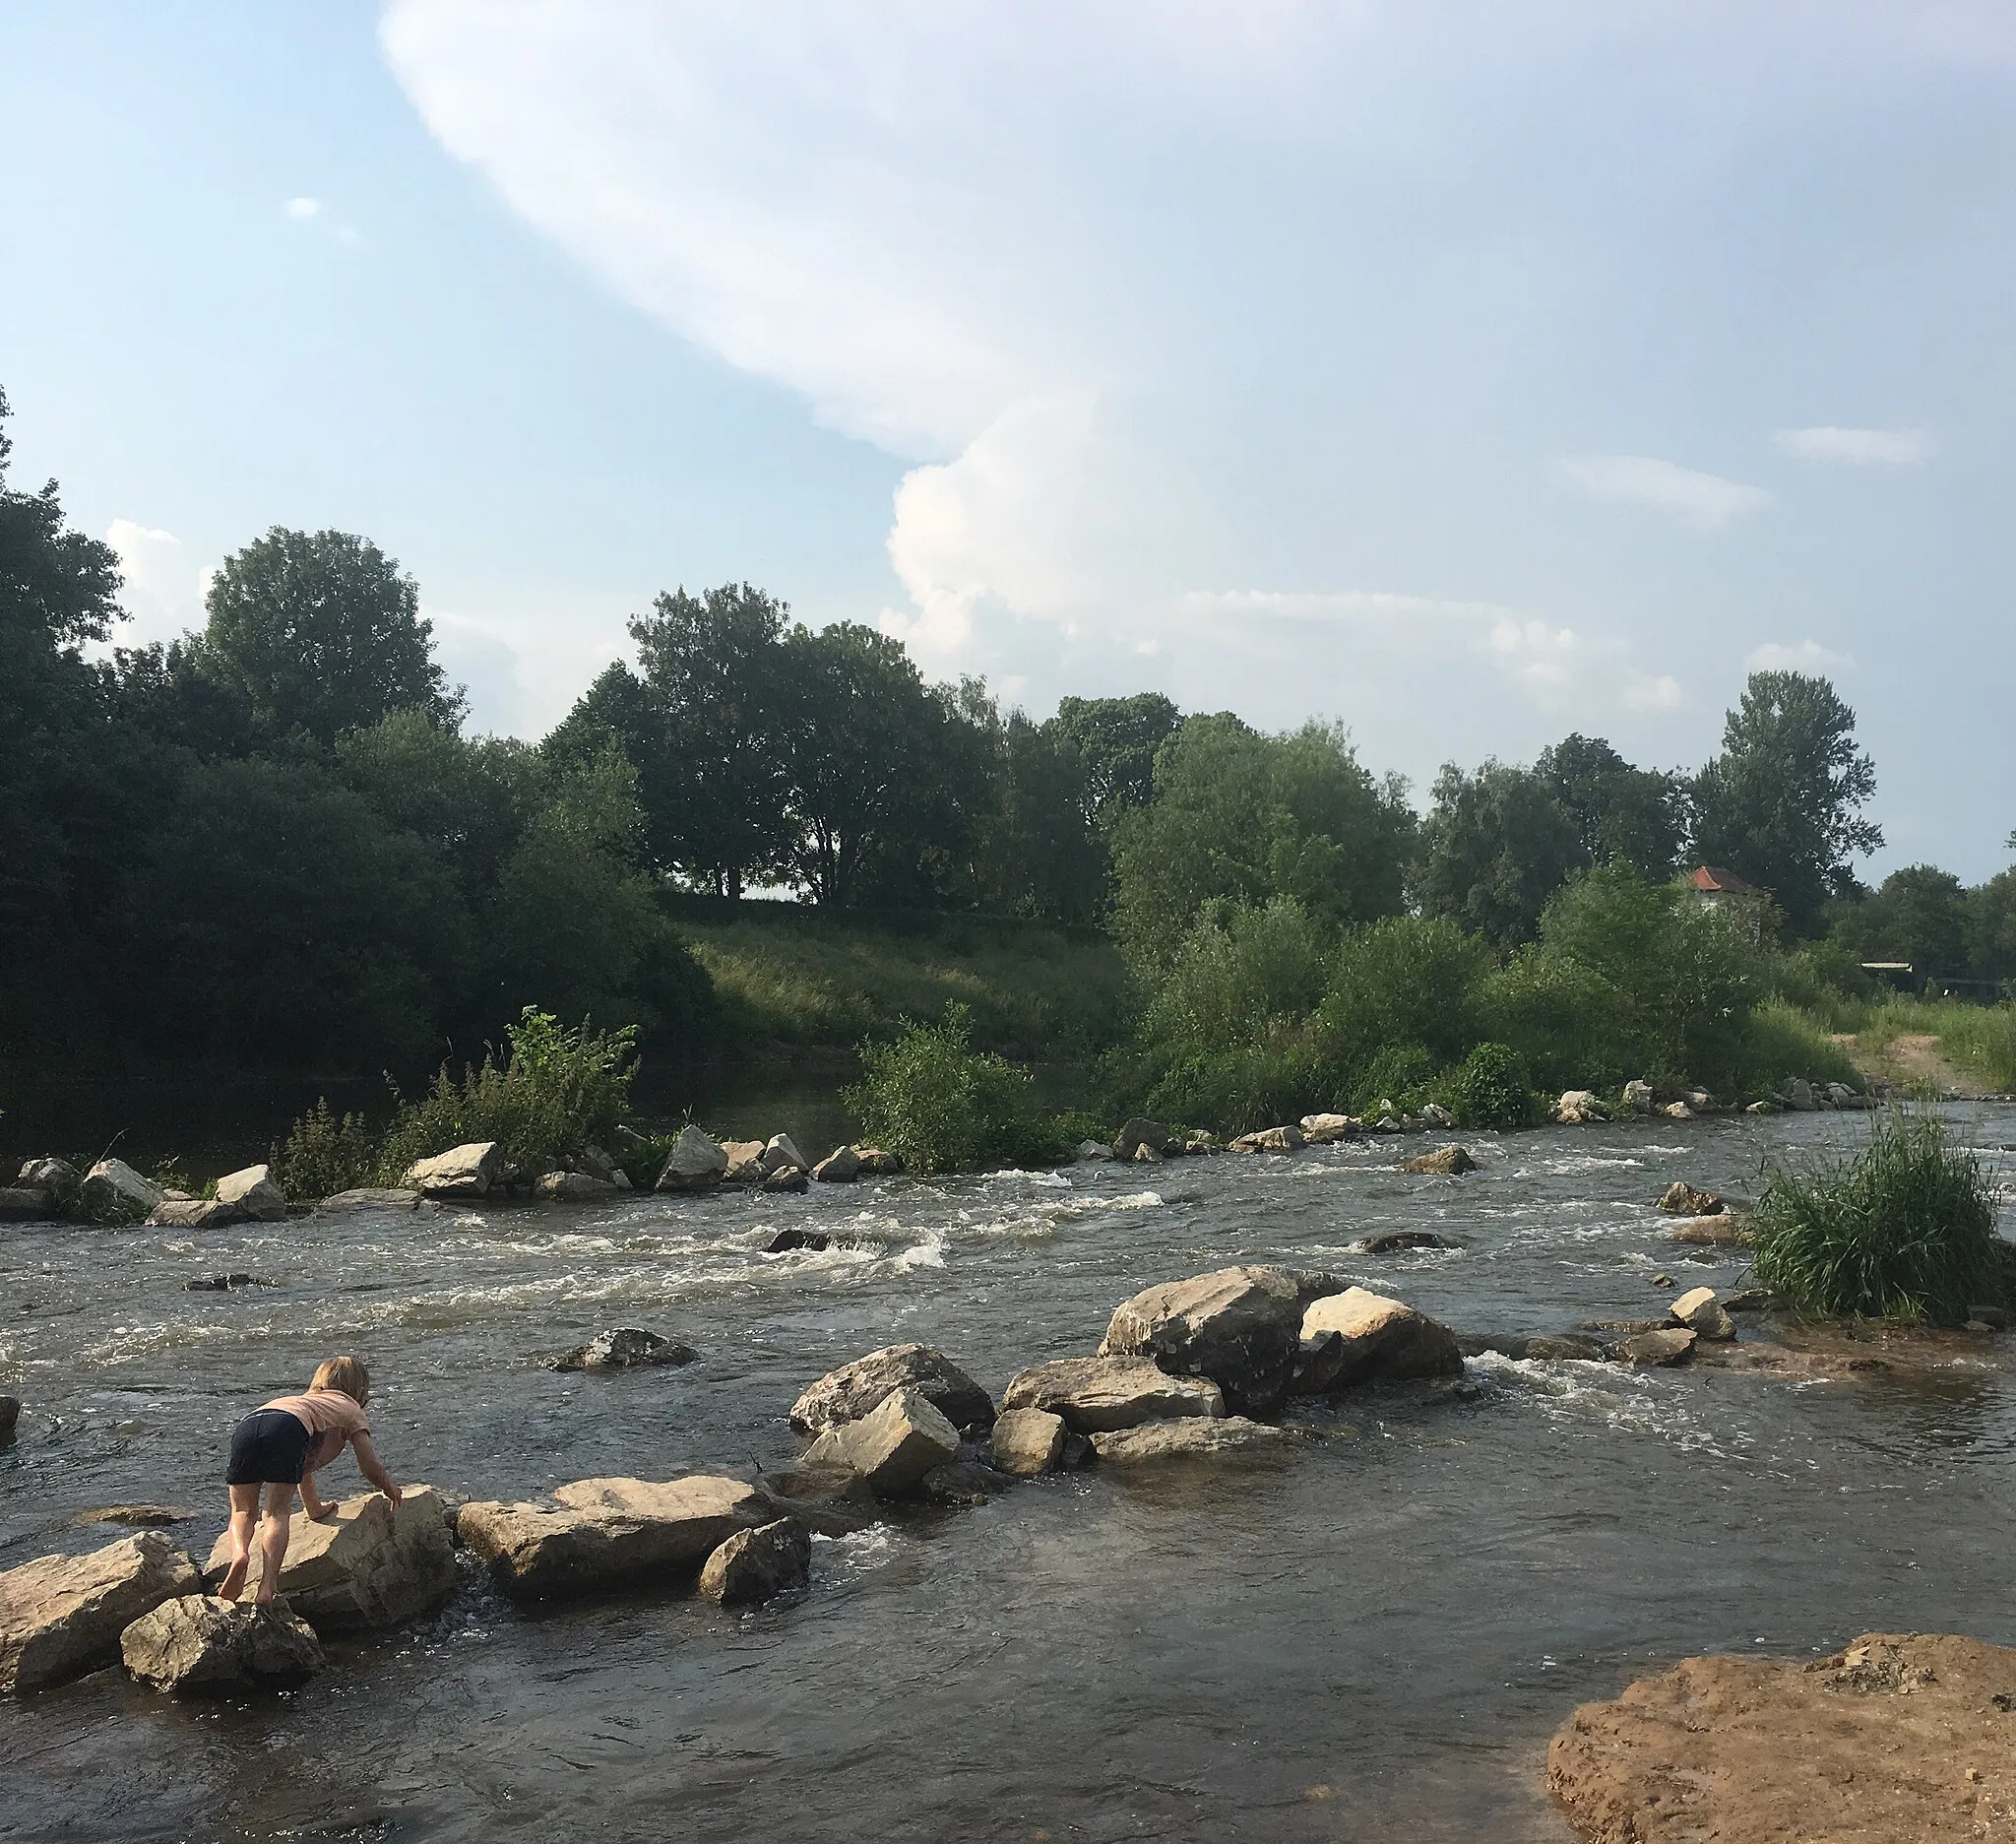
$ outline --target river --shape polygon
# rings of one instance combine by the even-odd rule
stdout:
[[[637,1597],[521,1612],[472,1571],[442,1614],[386,1637],[332,1645],[332,1669],[299,1692],[256,1702],[170,1702],[107,1673],[0,1712],[0,1838],[714,1839],[786,1831],[795,1840],[1563,1840],[1540,1786],[1546,1738],[1574,1705],[1682,1654],[1719,1649],[1802,1658],[1871,1629],[1950,1629],[2016,1643],[2008,1580],[2016,1409],[2004,1340],[1976,1362],[1913,1383],[1886,1372],[1830,1382],[1478,1358],[1468,1403],[1409,1388],[1362,1392],[1307,1419],[1328,1437],[1279,1456],[1125,1479],[1092,1470],[1018,1486],[975,1509],[914,1511],[815,1548],[813,1592],[801,1604],[736,1617],[691,1599]],[[1393,1162],[1420,1143],[1363,1142],[1292,1156],[823,1187],[800,1199],[741,1195],[309,1219],[202,1234],[14,1227],[0,1233],[0,1385],[25,1399],[19,1440],[0,1454],[0,1566],[119,1535],[67,1528],[84,1506],[146,1498],[201,1507],[178,1535],[201,1556],[221,1524],[223,1444],[235,1417],[343,1350],[372,1363],[379,1446],[399,1478],[516,1498],[585,1475],[741,1471],[795,1454],[784,1413],[805,1383],[868,1348],[915,1338],[941,1347],[995,1390],[1022,1365],[1092,1350],[1113,1305],[1146,1284],[1246,1259],[1325,1267],[1398,1295],[1466,1331],[1543,1331],[1655,1311],[1687,1284],[1735,1285],[1740,1263],[1676,1245],[1651,1202],[1672,1177],[1754,1195],[1763,1159],[1859,1139],[1860,1117],[1822,1115],[1471,1136],[1482,1170],[1462,1179],[1402,1176]],[[690,1367],[598,1377],[550,1372],[541,1362],[603,1327],[632,1324],[682,1337],[703,1354]],[[2016,1109],[1967,1110],[1968,1131],[2010,1183]],[[1431,1229],[1462,1246],[1373,1259],[1350,1252],[1357,1238],[1394,1228]],[[762,1247],[786,1224],[863,1238],[859,1249],[768,1256]],[[188,1279],[239,1269],[278,1287],[190,1293]]]

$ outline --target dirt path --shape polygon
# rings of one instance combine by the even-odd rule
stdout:
[[[1865,1049],[1853,1034],[1836,1034],[1833,1040],[1867,1078],[1914,1088],[1928,1083],[1941,1091],[1967,1099],[1978,1099],[1988,1092],[1980,1080],[1955,1065],[1944,1053],[1937,1038],[1930,1034],[1902,1034],[1877,1050]]]

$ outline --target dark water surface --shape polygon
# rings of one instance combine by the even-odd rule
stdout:
[[[1023,1485],[974,1510],[918,1512],[815,1550],[815,1590],[802,1605],[737,1618],[685,1598],[638,1598],[522,1613],[472,1572],[445,1612],[401,1633],[332,1647],[333,1669],[296,1695],[252,1703],[172,1703],[108,1674],[0,1710],[0,1836],[27,1838],[624,1838],[966,1839],[1563,1839],[1540,1789],[1545,1740],[1573,1705],[1673,1657],[1716,1648],[1803,1657],[1872,1628],[1951,1629],[2016,1642],[2007,1557],[2016,1458],[2016,1392],[1990,1352],[1936,1381],[1790,1382],[1702,1369],[1634,1374],[1600,1365],[1475,1360],[1476,1403],[1375,1391],[1310,1420],[1331,1437],[1280,1458],[1126,1478],[1091,1472]],[[119,1535],[65,1527],[86,1505],[147,1498],[201,1506],[179,1535],[201,1555],[222,1522],[221,1452],[232,1421],[341,1349],[372,1362],[379,1445],[397,1474],[479,1495],[526,1496],[585,1475],[738,1471],[794,1455],[784,1413],[804,1383],[870,1347],[912,1338],[940,1345],[996,1389],[1023,1364],[1092,1350],[1113,1305],[1140,1286],[1242,1259],[1324,1266],[1398,1294],[1463,1329],[1540,1331],[1658,1310],[1680,1285],[1734,1283],[1740,1265],[1675,1245],[1650,1202],[1672,1177],[1747,1192],[1767,1152],[1861,1135],[1855,1116],[1579,1129],[1472,1141],[1484,1170],[1461,1181],[1398,1175],[1407,1142],[1135,1168],[822,1188],[802,1199],[742,1197],[305,1220],[217,1233],[15,1229],[0,1233],[0,1385],[25,1399],[20,1439],[0,1456],[0,1566]],[[598,1328],[629,1323],[684,1336],[704,1357],[687,1369],[595,1378],[537,1367]],[[1348,1252],[1357,1237],[1394,1227],[1433,1228],[1464,1247],[1374,1259]],[[793,1222],[867,1238],[863,1250],[764,1256],[770,1235]],[[2006,1181],[2016,1110],[1968,1115]],[[278,1289],[192,1295],[187,1279],[236,1269],[278,1280]]]

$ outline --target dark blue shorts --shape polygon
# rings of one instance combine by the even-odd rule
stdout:
[[[284,1410],[262,1409],[245,1418],[233,1431],[225,1483],[230,1486],[278,1483],[299,1485],[311,1439],[310,1431],[295,1416]]]

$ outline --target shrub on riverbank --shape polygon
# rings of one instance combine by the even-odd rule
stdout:
[[[1897,1110],[1872,1119],[1869,1144],[1845,1167],[1782,1167],[1773,1173],[1754,1219],[1758,1280],[1811,1313],[1828,1316],[1858,1315],[1949,1324],[1963,1320],[1970,1304],[1996,1299],[2003,1284],[1995,1200],[1987,1174],[1974,1153],[1952,1144],[1944,1119],[1928,1110]]]
[[[971,1045],[971,1018],[963,1006],[953,1005],[939,1025],[907,1023],[893,1043],[862,1045],[863,1079],[843,1093],[846,1105],[860,1122],[863,1138],[895,1153],[909,1170],[926,1175],[1051,1162],[1066,1151],[1056,1124],[1041,1113],[1033,1077],[991,1052],[976,1050]]]

